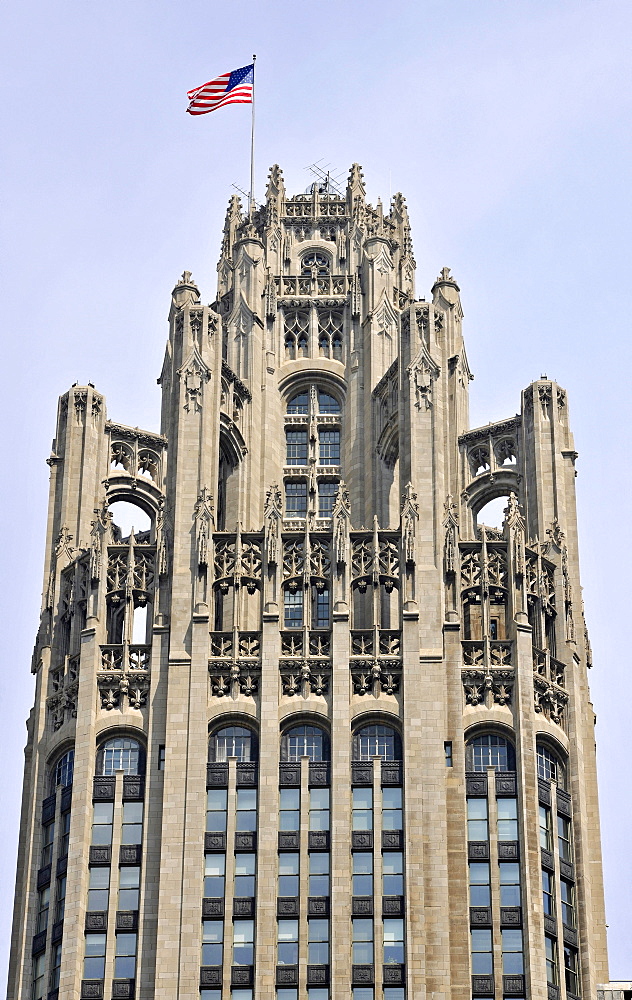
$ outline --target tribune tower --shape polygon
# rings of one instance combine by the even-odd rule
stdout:
[[[109,420],[104,398],[93,386],[74,386],[60,399],[52,457],[43,607],[33,660],[37,697],[29,720],[9,1000],[351,1000],[590,1000],[607,977],[592,708],[586,679],[590,660],[578,568],[574,448],[565,389],[544,377],[523,390],[518,415],[477,429],[468,427],[469,380],[458,284],[444,267],[427,300],[414,298],[415,263],[405,200],[396,194],[388,210],[367,203],[361,170],[354,164],[344,195],[325,183],[290,198],[278,166],[271,169],[264,204],[248,217],[233,196],[224,227],[216,301],[206,306],[187,271],[172,293],[159,434]],[[485,506],[503,497],[503,527],[485,527]],[[123,521],[124,504],[135,505],[136,521]]]

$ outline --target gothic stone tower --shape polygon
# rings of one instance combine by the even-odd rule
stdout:
[[[103,397],[91,386],[73,386],[60,400],[53,452],[43,610],[33,661],[37,698],[29,720],[9,1000],[137,997],[141,1000],[560,1000],[595,997],[596,984],[607,980],[593,725],[587,682],[590,655],[580,594],[575,503],[575,455],[565,390],[544,378],[523,390],[519,415],[472,431],[468,423],[468,370],[458,285],[444,268],[428,301],[415,299],[413,255],[406,204],[397,194],[388,212],[367,203],[360,168],[353,166],[344,197],[325,184],[289,198],[277,166],[271,169],[264,206],[247,217],[234,197],[226,215],[216,302],[205,306],[188,271],[172,291],[160,435],[109,421]],[[122,533],[114,513],[120,500],[136,505],[151,527]],[[499,496],[507,499],[503,528],[486,528],[478,512]]]

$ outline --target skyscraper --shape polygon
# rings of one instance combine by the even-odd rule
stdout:
[[[289,198],[278,166],[270,171],[264,205],[245,214],[234,196],[225,219],[216,301],[207,307],[186,270],[172,292],[159,434],[114,423],[95,387],[74,385],[60,400],[53,450],[43,608],[33,659],[37,698],[29,722],[9,998],[23,1000],[136,997],[145,1000],[439,1000],[592,998],[607,975],[592,709],[586,680],[590,657],[579,584],[573,447],[565,389],[544,377],[525,388],[516,416],[473,430],[468,421],[469,380],[458,284],[444,267],[428,301],[414,298],[415,263],[405,200],[396,194],[388,212],[367,203],[360,168],[353,165],[344,195],[327,181]],[[503,497],[503,527],[485,527],[486,505]]]

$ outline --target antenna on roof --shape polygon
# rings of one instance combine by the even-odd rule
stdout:
[[[318,186],[319,193],[326,194],[334,194],[342,197],[342,192],[340,188],[340,179],[344,176],[344,172],[335,172],[330,163],[323,163],[323,157],[320,160],[307,166],[305,169],[311,172],[315,176]],[[313,190],[313,185],[310,185],[309,191]]]
[[[236,184],[232,183],[234,184],[230,185],[243,195],[246,199],[248,201],[250,197],[249,193],[247,192],[242,188]]]

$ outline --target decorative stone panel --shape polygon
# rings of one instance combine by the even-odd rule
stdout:
[[[65,855],[58,859],[56,867],[56,876],[59,877],[65,874],[67,870],[68,859],[67,855]]]
[[[560,858],[560,874],[562,877],[572,881],[574,881],[575,876],[574,871],[574,867],[572,863],[564,861]]]
[[[255,913],[255,898],[250,897],[233,898],[233,917],[254,917]]]
[[[373,785],[373,766],[371,762],[353,762],[351,767],[352,773],[352,785]]]
[[[499,860],[519,860],[519,842],[498,842],[498,854]]]
[[[382,786],[397,786],[402,784],[402,765],[400,761],[383,761],[381,767],[381,782]]]
[[[115,778],[111,777],[99,777],[93,778],[93,801],[113,801],[115,796]]]
[[[515,797],[516,793],[516,775],[509,773],[496,773],[495,779],[496,791],[496,797]]]
[[[541,849],[541,861],[542,867],[546,868],[547,870],[554,871],[555,867],[554,862],[554,858],[553,853],[544,849]]]
[[[277,899],[277,915],[281,917],[288,916],[297,916],[299,913],[299,897],[281,897]]]
[[[491,927],[492,923],[491,907],[470,907],[470,925],[473,927]]]
[[[522,926],[522,912],[521,907],[501,907],[500,912],[500,917],[501,927],[518,927]]]
[[[82,980],[81,985],[81,1000],[101,1000],[103,997],[103,981],[86,980]]]
[[[107,930],[107,911],[92,911],[86,913],[85,920],[85,927],[86,931],[103,931]]]
[[[238,787],[256,787],[258,780],[258,768],[256,763],[250,762],[238,762],[236,770],[236,782]]]
[[[59,1000],[59,991],[60,990],[56,989],[55,990],[49,991],[47,995],[47,1000]]]
[[[141,863],[142,855],[142,845],[121,845],[119,852],[119,865],[138,865]]]
[[[131,1000],[135,994],[135,980],[131,979],[115,979],[112,983],[112,998],[118,1000],[121,998],[126,998],[126,1000]]]
[[[71,807],[72,799],[72,785],[67,787],[63,788],[60,801],[60,812],[67,812]]]
[[[365,985],[373,985],[374,981],[374,969],[373,965],[352,965],[352,984],[360,986]]]
[[[211,833],[207,832],[205,835],[205,851],[226,851],[226,833]]]
[[[329,831],[310,831],[308,834],[308,847],[309,851],[320,850],[329,850],[330,842],[330,836]]]
[[[119,911],[116,912],[116,931],[136,931],[138,928],[138,911],[134,910],[126,911]]]
[[[47,865],[38,871],[37,882],[37,888],[40,889],[51,883],[51,865]]]
[[[256,850],[256,833],[252,832],[235,832],[235,850],[252,851]]]
[[[559,987],[552,985],[547,985],[547,994],[548,1000],[559,1000]]]
[[[488,842],[468,842],[468,860],[489,860],[489,846]]]
[[[89,851],[89,861],[90,865],[107,865],[111,864],[111,846],[90,846]]]
[[[228,763],[209,763],[207,766],[207,787],[227,787],[228,783]]]
[[[373,849],[373,835],[372,831],[352,831],[352,849]]]
[[[382,916],[404,916],[404,896],[382,896]]]
[[[544,915],[544,928],[546,933],[550,935],[557,936],[557,924],[555,918],[549,915]]]
[[[224,898],[204,898],[202,902],[202,914],[203,918],[209,918],[224,917]]]
[[[53,924],[52,928],[51,939],[51,943],[56,943],[62,939],[63,933],[63,919]]]
[[[35,955],[45,950],[47,933],[45,930],[33,936],[32,947],[32,954]]]
[[[403,985],[405,981],[405,966],[401,964],[391,963],[383,965],[383,981],[384,985]]]
[[[278,832],[278,850],[291,850],[298,851],[300,848],[300,836],[298,832]]]
[[[545,806],[551,806],[551,797],[550,782],[542,779],[538,779],[538,799],[539,803]]]
[[[576,947],[578,946],[578,934],[576,930],[565,925],[563,927],[563,937],[564,943],[571,946]]]
[[[570,795],[565,791],[558,787],[557,792],[557,811],[562,814],[570,818],[572,817],[572,804]]]
[[[386,831],[382,831],[382,849],[403,849],[403,831]]]
[[[326,762],[310,762],[309,767],[309,787],[318,787],[329,786],[330,782],[330,765]]]
[[[308,916],[326,917],[329,916],[329,907],[330,901],[329,897],[324,896],[322,897],[308,897],[307,904],[308,909],[307,910]]]
[[[523,975],[505,975],[503,978],[503,992],[505,996],[525,996],[525,979]]]
[[[200,968],[200,985],[202,988],[207,987],[222,987],[222,966],[208,966]]]
[[[329,965],[307,965],[307,986],[327,986],[329,982]]]
[[[469,797],[487,797],[487,774],[477,774],[473,776],[471,775],[466,776],[466,795]]]
[[[144,799],[144,778],[141,776],[136,776],[124,775],[123,780],[123,800],[136,801]]]
[[[281,763],[279,767],[279,786],[300,786],[301,780],[301,772],[299,763]]]
[[[44,799],[42,803],[42,816],[41,820],[42,824],[47,824],[55,817],[56,797],[54,794]]]
[[[284,965],[276,967],[276,982],[277,986],[298,986],[298,965]]]
[[[231,966],[231,986],[251,986],[253,982],[253,966]]]
[[[472,977],[472,994],[479,996],[494,996],[494,979],[492,975],[476,975]]]
[[[356,897],[352,897],[352,916],[371,916],[373,913],[373,897],[369,896],[365,897],[354,896]]]

